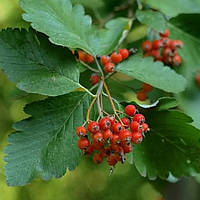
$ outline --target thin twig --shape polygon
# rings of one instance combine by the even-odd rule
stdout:
[[[95,96],[90,105],[88,109],[87,115],[86,118],[87,123],[90,119],[89,120],[90,116],[90,113],[93,106],[97,98],[97,96]]]
[[[80,62],[80,63],[90,70],[97,73],[100,73],[99,70],[95,69],[91,67],[87,64],[81,61]]]
[[[101,74],[103,80],[104,78],[104,74],[100,65],[96,57],[95,56],[95,61],[99,71]]]
[[[97,92],[96,96],[97,94],[97,104],[98,112],[100,117],[103,118],[102,108],[100,102],[100,97],[102,93],[103,83],[103,81],[100,81],[99,86]]]

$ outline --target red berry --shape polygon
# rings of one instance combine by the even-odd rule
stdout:
[[[111,144],[119,144],[120,142],[120,140],[119,135],[114,134],[111,140]]]
[[[94,85],[98,83],[99,83],[100,79],[100,76],[98,74],[94,73],[91,75],[90,81],[92,85]]]
[[[103,162],[103,157],[99,154],[95,153],[97,154],[94,154],[93,159],[93,161],[95,164],[99,164]]]
[[[137,131],[138,132],[133,132],[131,141],[135,144],[138,144],[142,142],[143,138],[141,132]]]
[[[78,51],[78,53],[80,61],[85,62],[86,62],[86,53],[83,51]]]
[[[142,125],[142,129],[145,134],[149,129],[148,124],[144,123]]]
[[[88,131],[92,133],[96,133],[99,132],[100,128],[98,123],[94,121],[93,121],[89,123],[88,126]]]
[[[107,73],[108,73],[114,72],[115,65],[113,63],[109,62],[110,63],[106,63],[104,67],[104,71]]]
[[[159,60],[161,58],[160,51],[161,50],[157,50],[155,49],[151,51],[150,52],[151,56],[155,57],[154,58],[154,60]]]
[[[163,32],[165,33],[159,33],[160,37],[169,37],[170,33],[171,32],[167,29]]]
[[[87,148],[89,145],[89,140],[85,138],[80,138],[77,143],[79,148],[82,149],[87,149]]]
[[[110,128],[111,127],[111,123],[108,117],[106,117],[102,118],[99,122],[99,125],[101,130],[106,130]]]
[[[132,150],[132,145],[130,144],[128,145],[123,145],[122,147],[124,151],[124,153],[130,153]]]
[[[121,131],[119,135],[120,141],[123,142],[130,141],[132,136],[132,133],[128,130],[127,129],[122,131]]]
[[[145,101],[147,98],[146,92],[143,90],[141,92],[140,90],[137,94],[137,99],[141,101]]]
[[[197,74],[195,77],[196,83],[199,88],[200,88],[200,74]]]
[[[172,48],[167,47],[165,48],[164,48],[163,52],[163,56],[168,57],[168,56],[172,56],[173,54],[172,50],[170,49]]]
[[[129,126],[130,122],[130,120],[128,118],[124,117],[125,118],[121,118],[121,120],[123,123],[123,125],[128,126]]]
[[[153,46],[152,44],[153,49],[158,50],[156,49],[160,49],[163,45],[162,41],[160,40],[154,40],[153,42]]]
[[[143,82],[142,87],[145,92],[149,92],[152,91],[153,87],[150,85],[146,83],[144,83]]]
[[[108,116],[111,123],[111,127],[112,126],[115,124],[116,120],[114,116]]]
[[[122,60],[122,55],[116,52],[114,52],[111,54],[111,58],[112,62],[116,64],[121,62]]]
[[[102,65],[105,65],[111,61],[109,60],[111,60],[109,56],[105,56],[105,55],[101,57],[101,61]]]
[[[107,157],[107,163],[111,166],[115,166],[117,163],[119,159],[118,157],[120,157],[115,155],[111,155]]]
[[[89,144],[89,145],[86,151],[85,150],[85,155],[91,155],[92,154],[94,149],[93,150],[93,145]]]
[[[137,131],[139,131],[140,127],[140,124],[136,121],[132,121],[130,125],[130,130],[134,132]]]
[[[96,132],[93,136],[93,141],[94,143],[98,143],[103,141],[103,134],[99,132],[97,134]]]
[[[120,55],[121,53],[122,59],[127,59],[129,55],[129,51],[126,49],[120,49],[119,51]]]
[[[129,116],[133,116],[136,112],[136,107],[133,105],[127,105],[124,110],[125,113]]]
[[[178,66],[181,64],[182,60],[180,56],[179,55],[175,55],[172,60],[173,61],[173,65]]]
[[[121,130],[122,131],[124,128],[121,123],[117,122],[119,123],[115,123],[112,127],[112,129],[115,134],[119,134]]]
[[[83,126],[79,126],[78,128],[77,126],[76,132],[77,136],[81,137],[82,136],[86,136],[87,135],[87,131]]]
[[[163,42],[163,47],[165,48],[169,46],[170,40],[168,37],[164,37],[162,38],[161,39],[162,44]]]
[[[146,52],[151,51],[152,47],[152,42],[147,40],[148,41],[144,41],[142,44],[142,48],[144,52]]]
[[[178,47],[178,44],[176,40],[170,40],[169,44],[169,48],[173,51],[177,49],[176,48]]]
[[[86,54],[85,58],[85,62],[89,64],[93,62],[94,61],[94,57],[88,54]]]
[[[111,130],[109,129],[108,129],[103,132],[103,136],[104,140],[111,140],[113,136],[113,134]]]
[[[145,122],[145,117],[141,114],[137,114],[133,117],[133,121],[135,121],[141,124],[141,123]]]

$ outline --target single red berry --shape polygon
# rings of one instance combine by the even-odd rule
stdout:
[[[86,62],[86,53],[83,51],[79,50],[78,53],[80,61],[85,62]]]
[[[89,123],[88,126],[88,131],[92,133],[96,133],[99,132],[100,128],[98,123],[94,121],[93,121]]]
[[[110,63],[106,63],[104,67],[104,71],[107,73],[109,73],[114,72],[115,66],[113,63],[109,62]]]
[[[103,134],[99,132],[97,134],[96,132],[93,136],[93,141],[94,143],[98,143],[103,141]]]
[[[108,56],[105,55],[101,57],[101,61],[102,65],[105,65],[110,62],[111,58]]]
[[[136,107],[133,105],[127,105],[124,110],[125,113],[129,116],[133,116],[136,112]]]
[[[132,133],[128,130],[126,129],[124,130],[119,133],[119,137],[121,142],[131,141]]]
[[[140,127],[140,124],[136,121],[132,121],[130,125],[130,130],[134,132],[137,131],[139,131]]]
[[[80,138],[77,143],[79,148],[82,149],[87,149],[87,148],[89,145],[90,144],[88,139],[86,138]]]
[[[165,48],[164,48],[163,52],[163,56],[168,57],[168,56],[172,56],[173,54],[172,50],[170,49],[172,48],[167,47]]]
[[[196,74],[195,79],[197,85],[200,89],[200,74]]]
[[[130,144],[128,145],[123,145],[122,147],[124,151],[124,153],[130,153],[132,150],[132,145]]]
[[[88,54],[86,54],[85,58],[85,62],[89,64],[93,62],[94,61],[94,57]]]
[[[111,130],[109,129],[108,129],[103,132],[103,136],[104,140],[111,140],[113,136],[113,134]]]
[[[181,64],[182,60],[180,56],[179,55],[175,55],[172,60],[173,61],[173,65],[178,66]]]
[[[163,47],[165,48],[169,46],[170,40],[168,37],[163,37],[162,39],[161,37],[162,44],[163,42]]]
[[[109,155],[107,158],[107,163],[111,166],[115,166],[117,163],[119,158],[118,157],[120,156],[113,155]]]
[[[147,98],[146,92],[143,90],[141,92],[140,90],[137,94],[137,99],[141,101],[145,101]]]
[[[133,132],[131,141],[135,144],[137,144],[141,143],[143,139],[142,135],[140,131],[136,131],[138,132]]]
[[[94,73],[91,75],[90,81],[92,85],[94,85],[98,83],[99,83],[100,79],[100,76],[98,74]]]
[[[152,48],[156,50],[161,48],[163,45],[162,40],[154,40],[152,46]]]
[[[111,127],[112,126],[114,125],[116,121],[115,117],[111,115],[112,116],[108,116],[111,123]]]
[[[141,123],[145,122],[145,117],[141,114],[137,114],[133,117],[133,121],[136,121],[141,124]]]
[[[163,32],[165,33],[159,33],[160,37],[169,37],[170,33],[171,32],[167,29]]]
[[[94,149],[93,150],[93,145],[89,144],[89,145],[86,151],[85,150],[85,155],[91,155],[92,154]]]
[[[142,44],[142,48],[144,52],[147,52],[152,50],[152,42],[147,40],[148,41],[144,41]]]
[[[149,92],[152,91],[153,87],[150,85],[146,83],[144,83],[143,82],[142,87],[145,92]]]
[[[150,52],[151,56],[155,57],[154,58],[154,60],[159,60],[161,57],[160,50],[159,49],[155,49],[151,51]]]
[[[129,55],[129,51],[126,49],[120,49],[119,52],[120,55],[121,53],[122,59],[127,59]]]
[[[111,140],[111,144],[119,144],[120,142],[120,140],[119,135],[113,134],[113,136]]]
[[[99,164],[103,162],[103,158],[100,154],[96,153],[96,155],[95,153],[93,157],[93,161],[95,164]]]
[[[144,123],[142,125],[142,129],[145,134],[149,129],[149,128],[148,124]]]
[[[83,126],[79,126],[78,128],[77,126],[76,132],[77,136],[82,137],[82,136],[86,136],[87,135],[87,131]]]
[[[105,118],[100,119],[99,124],[101,130],[106,130],[110,128],[111,127],[111,123],[108,117],[103,117]]]
[[[121,120],[123,123],[123,125],[128,126],[129,126],[130,122],[130,120],[128,118],[124,117],[125,118],[121,118]]]
[[[112,129],[115,134],[119,134],[121,130],[122,131],[124,128],[121,123],[117,122],[119,123],[115,123],[112,127]]]
[[[122,55],[116,52],[114,52],[111,54],[111,58],[112,62],[116,64],[121,62],[122,60]]]
[[[177,50],[175,49],[179,46],[177,40],[170,40],[169,45],[169,47],[172,51]]]

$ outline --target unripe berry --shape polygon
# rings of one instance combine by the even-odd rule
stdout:
[[[109,60],[111,60],[109,56],[105,56],[105,55],[101,57],[101,61],[102,65],[105,65],[111,61]]]
[[[120,55],[121,53],[122,59],[127,59],[129,55],[129,51],[126,49],[120,49],[119,52]]]
[[[145,122],[145,117],[141,114],[137,114],[133,117],[133,121],[136,121],[141,124],[141,123]]]
[[[110,128],[111,127],[111,123],[108,117],[106,117],[102,118],[99,122],[99,125],[101,130],[106,130]]]
[[[143,138],[141,132],[137,131],[138,132],[133,132],[131,141],[135,144],[138,144],[142,142]]]
[[[116,64],[121,62],[122,60],[122,55],[116,52],[114,52],[111,54],[111,58],[112,62]]]
[[[110,63],[106,63],[104,67],[104,71],[107,73],[109,73],[114,72],[115,66],[113,63],[109,62]]]
[[[81,137],[82,136],[86,136],[87,135],[87,131],[83,126],[79,126],[78,128],[77,126],[76,132],[77,136]]]
[[[88,126],[88,131],[92,133],[96,133],[99,132],[100,128],[98,123],[94,121],[93,121],[89,123]]]
[[[148,41],[144,41],[142,44],[142,48],[144,52],[147,52],[152,50],[152,42],[147,40]]]
[[[136,112],[136,107],[133,105],[127,105],[124,110],[125,113],[129,116],[133,116]]]
[[[79,148],[82,149],[87,149],[87,148],[89,145],[89,140],[85,138],[80,138],[77,143]]]
[[[99,154],[95,153],[97,154],[94,154],[93,159],[93,161],[95,164],[99,164],[103,162],[103,157]]]

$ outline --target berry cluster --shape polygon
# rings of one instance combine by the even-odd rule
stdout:
[[[153,87],[150,85],[146,83],[144,83],[142,84],[142,88],[137,94],[137,99],[141,101],[145,101],[147,98],[147,93],[151,91],[152,91]]]
[[[159,33],[160,37],[161,37],[159,40],[149,41],[148,40],[143,42],[142,44],[142,48],[144,52],[144,57],[146,57],[150,56],[154,57],[154,61],[160,61],[164,63],[165,65],[174,66],[179,66],[182,62],[182,60],[178,53],[178,48],[184,47],[183,46],[183,42],[180,40],[170,40],[169,37],[170,33],[168,29],[163,33]]]
[[[195,80],[198,87],[200,88],[200,73],[197,73],[195,77]]]
[[[116,66],[114,65],[119,63],[123,60],[127,59],[129,56],[129,51],[126,49],[120,49],[117,53],[116,51],[111,54],[111,56],[107,56],[105,55],[101,57],[101,63],[104,67],[104,71],[107,73],[115,72],[114,71],[115,67]]]
[[[93,159],[94,164],[101,164],[105,158],[109,166],[115,166],[120,160],[123,164],[125,160],[125,154],[132,152],[132,144],[138,144],[142,142],[144,134],[149,130],[148,126],[145,122],[145,117],[141,114],[137,113],[136,107],[133,105],[126,106],[124,111],[127,116],[120,119],[121,122],[117,122],[114,116],[107,116],[101,119],[97,122],[93,121],[89,122],[87,129],[85,127],[81,126],[76,129],[76,133],[80,138],[78,141],[78,146],[82,151],[86,155],[90,155],[94,152]],[[86,133],[89,132],[90,134]]]

